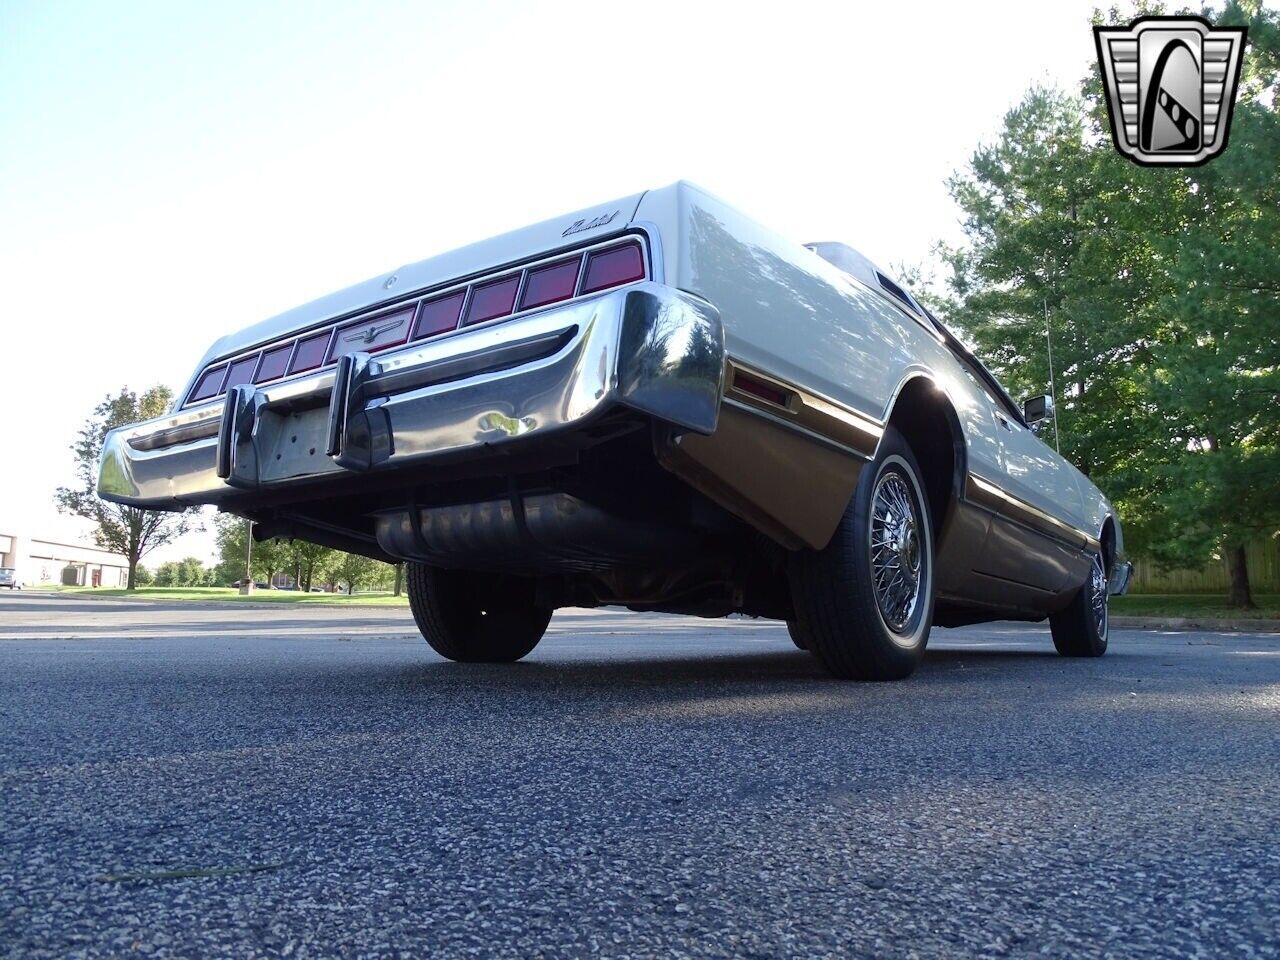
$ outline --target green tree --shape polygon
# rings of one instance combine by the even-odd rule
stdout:
[[[220,558],[216,568],[217,583],[230,584],[244,577],[245,565],[246,537],[248,533],[248,521],[230,514],[218,514],[214,519],[216,542]],[[251,558],[251,575],[255,581],[270,583],[277,574],[292,567],[291,553],[287,542],[279,539],[270,539],[265,541],[253,541]]]
[[[301,540],[294,539],[288,543],[290,561],[299,589],[308,593],[313,585],[327,583],[336,565],[340,562],[342,554],[337,550]]]
[[[338,583],[345,584],[349,593],[355,593],[357,589],[366,588],[385,583],[393,572],[392,566],[374,559],[351,553],[341,553],[332,571],[332,575]]]
[[[1173,224],[1152,243],[1168,274],[1153,312],[1159,325],[1153,348],[1150,415],[1163,442],[1158,465],[1138,501],[1162,536],[1150,537],[1150,554],[1167,565],[1197,564],[1212,552],[1225,558],[1230,581],[1230,603],[1253,606],[1244,544],[1280,528],[1280,282],[1280,11],[1263,11],[1258,3],[1229,4],[1217,19],[1219,23],[1248,25],[1249,39],[1228,150],[1204,167],[1167,176]]]
[[[180,567],[176,562],[166,561],[157,567],[154,577],[155,585],[161,587],[171,587],[180,585]]]
[[[204,586],[206,579],[206,573],[203,562],[199,558],[193,557],[187,557],[178,563],[178,580],[180,586]]]
[[[135,581],[137,586],[148,586],[154,583],[154,575],[146,566],[139,564],[136,569],[135,576]]]
[[[1096,65],[1076,96],[1035,88],[1006,116],[996,143],[981,147],[948,186],[964,214],[965,247],[940,252],[952,270],[944,311],[1018,395],[1043,392],[1050,384],[1046,335],[1053,339],[1061,451],[1112,495],[1122,512],[1131,547],[1167,565],[1195,565],[1223,555],[1232,576],[1231,603],[1251,605],[1243,543],[1280,526],[1280,436],[1276,412],[1280,372],[1280,283],[1280,119],[1277,114],[1277,65],[1280,61],[1280,15],[1252,2],[1228,4],[1213,20],[1226,24],[1248,23],[1250,43],[1228,151],[1202,168],[1153,169],[1136,166],[1113,149]],[[1112,10],[1110,23],[1130,18]]]
[[[137,583],[137,570],[140,559],[155,548],[171,542],[194,527],[190,512],[173,513],[147,510],[108,502],[97,495],[98,464],[105,436],[113,428],[164,414],[171,407],[172,395],[166,387],[156,386],[139,395],[125,387],[118,395],[106,397],[94,410],[71,447],[77,464],[75,485],[57,488],[53,497],[60,511],[85,518],[95,523],[93,538],[99,546],[126,557],[128,564],[127,590],[135,590]]]

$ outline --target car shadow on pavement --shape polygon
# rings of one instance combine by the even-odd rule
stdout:
[[[709,654],[694,650],[685,655],[636,656],[621,652],[614,658],[598,653],[590,659],[546,658],[533,657],[515,664],[463,664],[437,660],[416,665],[373,668],[362,673],[371,683],[422,688],[466,686],[476,691],[526,691],[614,689],[648,686],[670,690],[694,686],[705,689],[714,686],[752,685],[756,687],[809,688],[818,680],[828,689],[890,690],[895,684],[862,684],[838,680],[829,675],[814,656],[794,648],[774,651]],[[955,667],[966,661],[1002,662],[1009,665],[1036,663],[1058,656],[1054,650],[1000,649],[929,650],[913,681],[956,677]]]

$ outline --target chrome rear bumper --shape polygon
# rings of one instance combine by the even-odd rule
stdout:
[[[155,509],[176,509],[269,490],[421,464],[579,429],[612,408],[626,407],[695,433],[710,434],[716,429],[725,367],[724,337],[718,311],[700,298],[649,281],[513,320],[478,327],[386,354],[345,356],[337,368],[282,383],[234,388],[224,400],[112,431],[105,438],[99,471],[98,492],[108,500]]]

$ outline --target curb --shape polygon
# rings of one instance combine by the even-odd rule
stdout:
[[[407,604],[396,602],[359,604],[341,601],[285,601],[263,602],[232,600],[169,599],[162,597],[133,597],[103,596],[90,593],[65,593],[57,591],[42,591],[35,589],[27,589],[21,592],[44,597],[136,605],[149,605],[164,604],[203,609],[253,609],[257,610],[315,608],[347,610],[372,609],[408,609]]]
[[[1259,619],[1169,618],[1126,616],[1111,616],[1111,626],[1126,629],[1222,632],[1270,633],[1280,633],[1280,619]]]

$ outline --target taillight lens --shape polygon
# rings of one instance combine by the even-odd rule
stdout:
[[[420,309],[413,335],[415,339],[435,335],[456,329],[465,297],[465,289],[439,298],[425,302]]]
[[[298,341],[293,358],[289,366],[289,372],[294,373],[308,370],[318,367],[324,362],[331,337],[333,331],[326,331],[321,333]]]
[[[581,256],[569,260],[529,270],[521,299],[520,309],[529,309],[557,302],[571,298],[576,291],[581,261]]]
[[[589,255],[587,261],[585,279],[582,288],[582,293],[590,293],[642,279],[645,275],[643,258],[640,246],[634,243],[623,246],[595,252]]]
[[[223,391],[228,391],[238,385],[251,382],[258,362],[258,354],[244,358],[231,364],[226,381],[223,386]]]
[[[263,355],[253,382],[260,383],[279,378],[286,373],[287,367],[293,344],[289,343],[282,346],[266,351]]]
[[[514,308],[516,295],[519,287],[520,275],[516,275],[473,287],[471,301],[468,307],[464,325],[470,325],[510,314]]]
[[[210,398],[222,392],[222,383],[227,370],[225,364],[205,370],[193,389],[188,402],[194,402]]]

